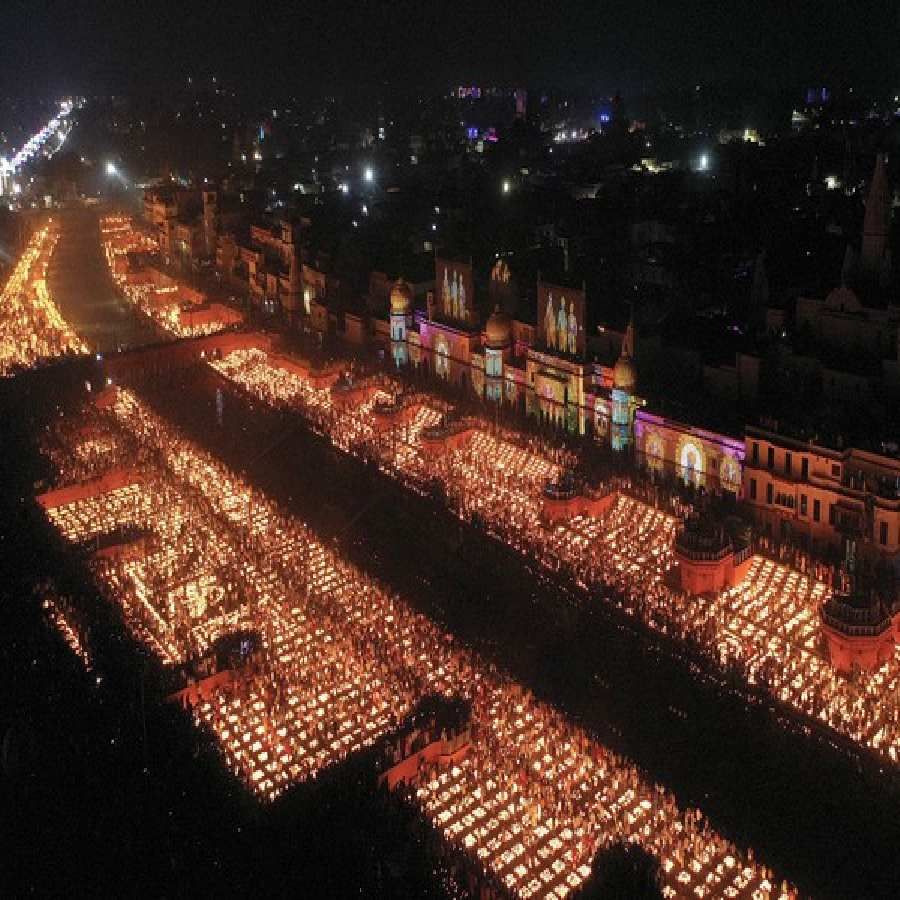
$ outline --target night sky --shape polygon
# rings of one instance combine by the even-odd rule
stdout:
[[[709,81],[747,80],[780,90],[818,83],[890,92],[900,88],[900,3],[883,0],[642,0],[595,0],[581,3],[504,0],[489,3],[400,1],[382,3],[303,0],[280,2],[203,3],[196,0],[118,0],[4,0],[0,17],[0,90],[7,94],[32,88],[86,92],[140,87],[150,90],[188,74],[216,74],[262,92],[340,90],[362,84],[413,83],[428,88],[466,82],[552,85],[636,92]]]

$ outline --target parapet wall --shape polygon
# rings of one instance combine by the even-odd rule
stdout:
[[[162,373],[191,366],[199,361],[204,355],[208,356],[218,351],[224,356],[236,350],[258,349],[269,353],[272,346],[272,337],[256,332],[224,332],[197,338],[187,338],[136,349],[108,356],[104,360],[104,372],[115,382],[126,381],[132,378]]]
[[[116,468],[98,478],[50,491],[37,496],[37,502],[46,510],[55,508],[105,494],[110,492],[142,481],[142,476],[135,470],[123,468]]]

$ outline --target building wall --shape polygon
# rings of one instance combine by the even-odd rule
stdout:
[[[640,409],[635,416],[635,447],[639,460],[655,471],[676,476],[696,485],[715,491],[723,490],[741,496],[745,447],[742,439],[703,429],[663,417]]]
[[[900,461],[854,449],[839,451],[800,442],[757,429],[748,428],[745,441],[744,496],[759,522],[775,536],[794,536],[805,538],[819,549],[830,546],[840,550],[848,541],[857,541],[867,537],[881,554],[890,559],[900,561],[900,500],[895,498],[900,472]]]

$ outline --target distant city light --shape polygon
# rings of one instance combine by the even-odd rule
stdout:
[[[108,161],[105,168],[106,175],[110,177],[114,177],[118,175],[118,170],[114,162]]]
[[[368,183],[372,183],[374,180],[374,172],[371,166],[367,166],[364,170],[364,180]]]
[[[339,189],[342,193],[347,194],[349,193],[349,184],[345,182],[344,182],[339,185]]]

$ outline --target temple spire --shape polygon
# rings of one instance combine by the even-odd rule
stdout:
[[[629,320],[622,343],[621,356],[628,358],[633,359],[634,355],[634,309],[632,304],[630,308]]]
[[[875,167],[866,202],[861,252],[861,268],[865,276],[881,278],[884,276],[884,267],[889,258],[887,253],[891,211],[891,201],[884,155],[878,154]]]

